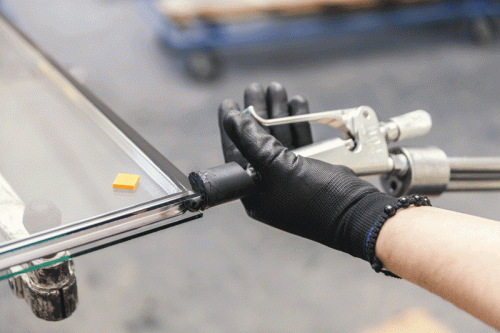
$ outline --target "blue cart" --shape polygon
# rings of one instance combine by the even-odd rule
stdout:
[[[363,11],[340,15],[319,15],[306,17],[284,18],[275,17],[263,20],[216,24],[201,21],[186,28],[181,28],[174,24],[164,15],[157,10],[154,0],[141,0],[138,4],[140,11],[156,33],[171,50],[181,53],[187,73],[198,79],[207,80],[215,78],[220,73],[221,61],[217,55],[219,51],[231,49],[251,48],[323,37],[342,34],[357,33],[385,29],[399,29],[438,23],[470,22],[472,36],[480,43],[492,42],[498,29],[496,20],[500,15],[500,0],[447,0],[424,4],[400,6],[395,5],[376,10]]]

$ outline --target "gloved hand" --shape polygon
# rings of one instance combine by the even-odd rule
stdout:
[[[260,193],[241,200],[249,216],[277,228],[312,240],[363,259],[367,261],[366,246],[367,236],[386,205],[394,205],[397,199],[379,191],[376,187],[356,176],[349,168],[295,155],[290,149],[312,143],[311,132],[308,124],[283,125],[278,127],[271,127],[270,132],[262,127],[249,115],[242,115],[237,104],[231,100],[224,100],[219,109],[219,117],[223,149],[226,162],[234,161],[245,167],[249,162],[261,176]],[[274,118],[305,113],[309,112],[307,102],[301,97],[295,97],[288,101],[285,89],[279,83],[272,83],[265,91],[259,84],[252,84],[244,91],[244,106],[253,105],[257,113],[264,118]]]

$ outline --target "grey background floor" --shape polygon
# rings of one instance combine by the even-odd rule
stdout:
[[[262,52],[228,54],[224,75],[218,81],[208,84],[197,83],[182,75],[178,59],[162,45],[142,19],[133,1],[65,0],[3,1],[14,13],[28,35],[65,67],[72,70],[84,84],[185,173],[222,163],[216,116],[217,105],[227,96],[242,101],[242,91],[248,83],[280,81],[287,87],[290,95],[301,93],[308,98],[313,112],[367,104],[375,109],[382,120],[415,109],[426,109],[432,114],[434,125],[432,133],[407,145],[437,145],[451,156],[498,156],[500,139],[500,42],[481,47],[470,41],[465,28],[460,26],[425,28],[347,36]],[[56,323],[43,322],[34,317],[25,303],[16,299],[5,281],[0,284],[0,332],[10,332],[357,332],[412,307],[424,308],[440,321],[457,332],[492,332],[490,328],[452,305],[410,283],[374,274],[366,263],[307,240],[278,231],[248,218],[238,202],[208,210],[201,219],[80,257],[75,260],[80,300],[79,308],[69,319]],[[435,206],[500,220],[499,194],[493,193],[444,194],[433,200]],[[329,133],[315,126],[315,136],[318,140]]]

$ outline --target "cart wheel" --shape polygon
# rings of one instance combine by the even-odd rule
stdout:
[[[471,22],[471,30],[472,36],[475,41],[480,44],[488,44],[493,42],[495,38],[495,28],[493,22],[487,18],[483,17],[484,18],[479,18]]]
[[[216,79],[219,75],[221,71],[222,67],[222,62],[220,56],[211,51],[202,51],[198,52],[192,52],[188,54],[185,60],[185,68],[187,73],[192,77],[198,80],[209,81]]]
[[[498,17],[493,17],[489,20],[492,27],[494,33],[496,38],[499,35],[500,31],[500,17],[496,16]]]

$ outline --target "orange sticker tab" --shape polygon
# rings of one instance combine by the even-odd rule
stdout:
[[[134,190],[141,176],[137,175],[119,173],[115,180],[114,181],[112,187],[114,188],[118,188]]]

